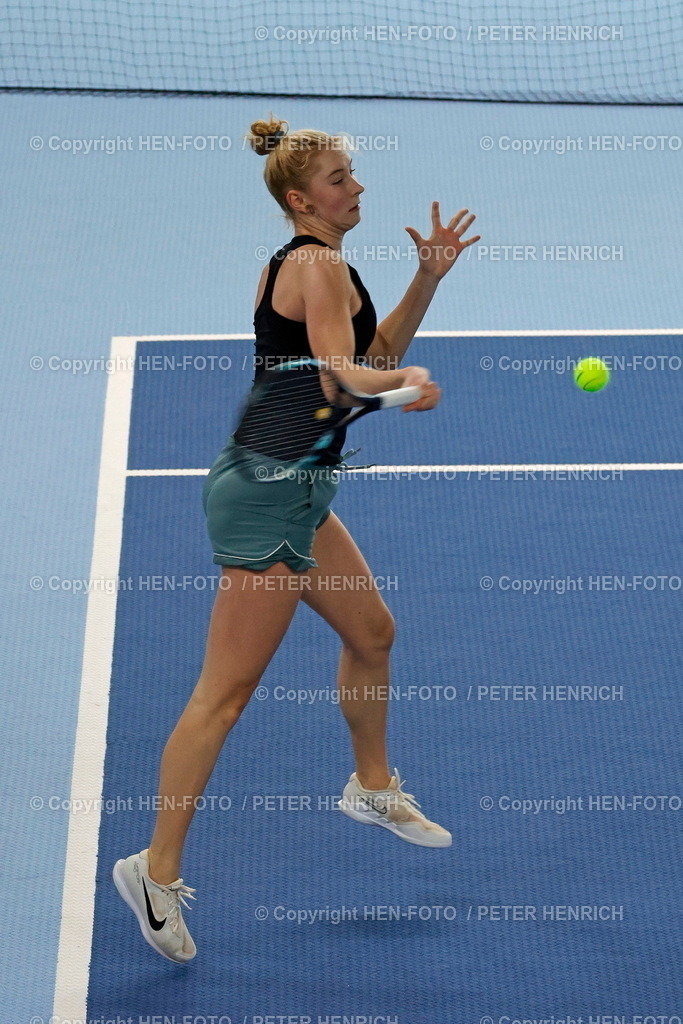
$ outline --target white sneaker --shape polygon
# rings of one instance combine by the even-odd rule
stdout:
[[[403,792],[401,779],[396,767],[388,787],[383,790],[368,790],[361,787],[355,772],[350,777],[338,806],[343,812],[355,820],[365,823],[379,825],[388,829],[407,842],[427,847],[446,847],[452,844],[452,834],[437,824],[430,821],[418,808],[420,807],[413,795]]]
[[[152,880],[149,875],[148,849],[124,859],[117,860],[113,870],[113,880],[120,894],[136,915],[143,935],[148,943],[164,957],[178,963],[186,963],[196,955],[196,947],[183,920],[180,903],[191,909],[185,898],[197,899],[192,895],[196,890],[184,884],[181,877],[169,885],[161,885]]]

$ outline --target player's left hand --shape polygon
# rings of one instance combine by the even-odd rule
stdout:
[[[441,222],[438,200],[432,203],[432,233],[429,239],[424,239],[417,230],[411,227],[405,228],[415,243],[418,253],[420,271],[439,280],[449,271],[462,251],[479,240],[481,236],[477,235],[464,241],[462,236],[467,232],[476,217],[472,213],[463,221],[464,216],[470,212],[466,209],[460,210],[444,228]]]

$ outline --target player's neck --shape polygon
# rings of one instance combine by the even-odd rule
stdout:
[[[345,231],[335,229],[325,225],[307,223],[295,222],[294,231],[294,236],[305,235],[310,235],[322,241],[327,243],[330,247],[338,252],[342,252],[342,244]]]

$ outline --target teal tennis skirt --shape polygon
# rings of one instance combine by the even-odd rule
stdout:
[[[285,462],[255,453],[238,444],[232,435],[212,466],[205,480],[202,497],[215,563],[262,571],[279,562],[285,562],[294,572],[303,572],[318,566],[311,554],[315,532],[326,520],[339,483],[339,471],[333,466],[302,470],[293,468]]]

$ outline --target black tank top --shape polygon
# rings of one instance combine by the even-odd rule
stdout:
[[[312,358],[313,354],[309,344],[305,322],[296,321],[280,314],[272,308],[272,297],[276,276],[283,261],[289,252],[311,242],[333,248],[313,235],[296,235],[271,257],[264,294],[254,314],[255,344],[255,363],[254,384],[265,370],[274,368],[279,362],[294,358]],[[377,324],[376,312],[369,294],[355,268],[347,263],[352,281],[362,299],[361,309],[352,317],[355,345],[354,360],[360,361],[369,348],[375,336]],[[344,437],[340,437],[331,450],[336,454],[340,453]]]

